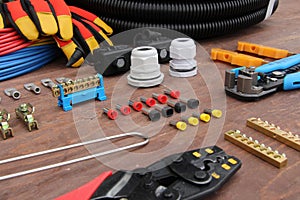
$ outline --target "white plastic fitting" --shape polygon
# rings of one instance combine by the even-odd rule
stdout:
[[[131,59],[131,64],[130,73],[127,77],[128,81],[128,84],[137,87],[150,87],[161,84],[163,80],[164,76],[164,75],[160,70],[160,65],[158,62],[158,56],[157,51],[154,47],[146,46],[141,46],[143,47],[138,47],[132,50]]]
[[[171,76],[178,77],[188,77],[195,76],[197,73],[197,61],[194,59],[196,55],[196,46],[195,41],[189,38],[177,38],[172,41],[170,47],[170,57],[173,59],[169,61],[170,67],[169,72]]]

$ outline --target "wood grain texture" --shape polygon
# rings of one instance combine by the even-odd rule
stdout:
[[[16,136],[5,141],[0,140],[0,159],[4,159],[87,140],[129,131],[136,131],[141,132],[151,137],[150,143],[145,147],[129,152],[124,152],[42,172],[0,182],[0,199],[52,199],[74,189],[91,180],[106,170],[131,169],[145,166],[167,155],[184,150],[197,148],[216,143],[228,153],[237,157],[243,161],[243,167],[224,187],[206,199],[227,200],[239,200],[278,199],[293,200],[299,198],[300,192],[300,156],[299,152],[246,126],[246,120],[253,116],[261,118],[299,135],[300,125],[299,119],[300,113],[299,90],[293,91],[279,92],[258,102],[243,102],[224,96],[224,91],[222,87],[225,69],[231,69],[229,65],[219,62],[214,65],[210,62],[208,53],[213,47],[235,50],[237,45],[237,41],[246,41],[290,50],[292,52],[300,52],[300,29],[299,0],[286,0],[280,2],[278,10],[269,20],[244,30],[222,37],[214,38],[200,42],[203,48],[198,51],[197,60],[199,64],[199,73],[196,77],[185,79],[175,80],[168,75],[168,67],[163,65],[162,70],[166,75],[164,83],[158,87],[143,89],[133,89],[126,84],[126,76],[105,78],[104,82],[108,101],[91,101],[74,106],[73,111],[65,112],[57,106],[57,99],[53,98],[50,90],[42,86],[41,94],[37,96],[23,89],[23,84],[33,82],[40,86],[40,80],[44,78],[50,78],[54,79],[61,76],[74,78],[91,73],[88,68],[68,69],[64,67],[65,59],[59,59],[32,73],[0,83],[0,90],[10,87],[15,87],[22,92],[22,99],[15,101],[1,93],[2,100],[0,107],[5,108],[13,115],[10,124]],[[118,120],[112,121],[102,114],[102,108],[125,102],[127,97],[136,99],[140,96],[150,97],[152,92],[162,92],[165,86],[181,90],[183,96],[196,97],[201,101],[199,111],[217,104],[225,115],[220,119],[213,118],[210,123],[202,123],[197,127],[190,127],[184,132],[178,132],[172,127],[168,126],[169,119],[164,118],[157,122],[151,123],[140,113],[134,112],[129,116],[120,116]],[[126,140],[79,148],[26,160],[0,165],[0,175],[4,175],[71,159],[106,150],[114,146],[120,146],[128,144],[136,140]],[[238,129],[265,144],[286,154],[289,161],[286,167],[279,169],[250,154],[229,142],[224,140],[222,133],[232,129]],[[28,132],[24,124],[15,118],[14,110],[21,102],[29,102],[37,108],[35,116],[39,123],[41,129]],[[179,119],[181,115],[175,115],[170,119]],[[191,114],[194,110],[188,110],[183,114]]]

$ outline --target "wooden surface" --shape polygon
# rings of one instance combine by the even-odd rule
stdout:
[[[73,78],[88,74],[89,68],[69,69],[64,68],[65,60],[60,59],[32,73],[7,81],[1,82],[1,90],[10,87],[15,87],[22,92],[22,99],[15,101],[1,93],[2,100],[0,107],[5,108],[12,114],[11,125],[15,132],[15,137],[0,142],[1,147],[0,158],[3,159],[66,145],[86,140],[129,131],[139,131],[151,137],[150,143],[145,147],[129,152],[121,153],[53,169],[0,182],[0,199],[52,199],[80,186],[107,170],[130,169],[144,166],[167,155],[184,150],[217,144],[229,154],[235,155],[243,161],[243,165],[236,175],[217,192],[208,198],[217,200],[226,199],[238,200],[273,199],[299,199],[300,191],[300,156],[299,152],[266,136],[246,127],[246,120],[251,117],[259,117],[277,125],[284,129],[299,134],[300,124],[299,119],[300,113],[299,90],[293,91],[279,92],[261,101],[246,103],[225,96],[222,86],[225,68],[229,70],[230,66],[222,63],[216,63],[217,67],[210,62],[208,55],[200,48],[197,59],[199,64],[200,75],[188,79],[180,80],[169,77],[166,66],[161,67],[166,76],[164,84],[159,87],[142,90],[132,90],[126,83],[126,76],[121,76],[104,79],[108,100],[103,102],[93,101],[74,106],[73,111],[65,112],[57,106],[57,100],[52,97],[50,90],[41,86],[42,92],[38,97],[22,88],[24,83],[34,82],[40,86],[40,80],[47,77],[54,79],[61,76]],[[131,115],[126,117],[122,116],[116,121],[108,120],[102,113],[101,108],[126,102],[127,95],[134,99],[142,95],[149,96],[153,92],[161,93],[165,86],[179,88],[185,96],[196,96],[201,101],[200,110],[214,106],[223,110],[224,116],[220,119],[214,119],[208,124],[201,123],[197,128],[188,127],[186,132],[178,132],[168,125],[168,120],[163,119],[155,123],[150,123],[144,115],[135,112]],[[222,37],[201,41],[201,45],[209,52],[211,48],[215,47],[235,50],[237,41],[242,40],[287,49],[293,52],[300,52],[300,29],[299,0],[285,0],[280,2],[279,10],[270,19],[253,27]],[[278,169],[223,139],[223,133],[231,129],[238,129],[265,144],[286,154],[288,158],[288,165],[284,168]],[[105,143],[86,147],[82,147],[62,152],[2,165],[0,165],[0,175],[4,175],[68,160],[98,152],[110,148],[110,144]],[[13,109],[23,102],[31,102],[36,108],[35,116],[40,125],[40,129],[29,133],[24,124],[15,117]],[[138,140],[126,140],[113,143],[118,146],[125,145]],[[181,116],[178,114],[171,119],[177,119]],[[185,115],[194,111],[189,109]]]

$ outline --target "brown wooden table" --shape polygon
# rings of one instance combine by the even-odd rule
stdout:
[[[131,89],[126,82],[126,76],[109,77],[104,79],[108,101],[91,101],[74,106],[73,111],[65,112],[57,105],[57,99],[52,96],[50,90],[41,86],[42,90],[41,94],[37,96],[23,89],[23,83],[34,82],[40,86],[40,80],[48,77],[54,79],[61,76],[74,78],[83,74],[88,74],[83,67],[79,69],[68,69],[64,67],[65,59],[60,59],[32,73],[10,80],[1,82],[1,90],[10,87],[15,87],[22,92],[22,99],[15,101],[1,93],[2,100],[0,107],[5,108],[12,114],[11,125],[15,133],[15,137],[0,142],[1,147],[0,158],[3,159],[66,145],[108,135],[113,135],[129,131],[139,131],[151,137],[150,142],[147,146],[128,152],[111,155],[12,179],[0,181],[0,199],[52,199],[76,188],[87,182],[106,170],[131,169],[144,166],[167,155],[184,150],[217,144],[229,154],[235,155],[243,161],[243,165],[239,172],[215,194],[211,195],[208,199],[299,199],[300,191],[300,172],[299,168],[300,153],[245,126],[246,119],[253,117],[260,117],[279,126],[283,129],[298,133],[300,128],[299,116],[300,116],[299,90],[293,91],[279,92],[258,102],[241,102],[224,95],[223,86],[224,70],[231,68],[229,65],[218,62],[214,65],[209,60],[208,54],[204,50],[209,52],[211,48],[216,47],[232,50],[236,48],[237,41],[247,41],[287,49],[293,52],[300,52],[300,28],[299,1],[286,0],[281,2],[276,14],[266,21],[250,28],[222,37],[201,41],[203,48],[198,53],[198,58],[200,74],[192,78],[180,80],[169,77],[166,66],[161,67],[166,76],[165,81],[161,86],[147,89]],[[196,96],[201,102],[199,110],[214,106],[223,110],[224,116],[220,119],[212,119],[209,124],[202,123],[196,128],[190,127],[184,132],[179,132],[167,124],[170,119],[162,119],[158,122],[154,123],[149,122],[145,116],[134,111],[132,115],[125,117],[121,115],[117,121],[108,120],[102,113],[102,108],[125,102],[128,95],[135,99],[141,95],[150,96],[152,92],[162,92],[165,86],[174,87],[180,89],[184,96]],[[223,133],[231,129],[238,129],[265,144],[286,154],[288,158],[288,165],[280,170],[223,139]],[[112,146],[108,143],[104,143],[75,149],[7,164],[0,165],[0,176],[67,160],[106,150]],[[40,129],[28,133],[24,124],[15,117],[14,110],[21,102],[31,102],[36,108],[35,118],[39,121]],[[129,140],[115,141],[113,145],[122,146],[138,140]],[[180,115],[178,114],[171,119],[178,119]],[[185,115],[194,111],[189,109]]]

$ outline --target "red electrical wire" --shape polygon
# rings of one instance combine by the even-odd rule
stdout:
[[[6,55],[6,54],[14,52],[21,49],[29,46],[33,44],[35,42],[25,42],[25,44],[23,40],[22,43],[20,40],[20,43],[13,43],[12,45],[8,46],[7,46],[3,49],[0,50],[0,56]]]
[[[19,37],[21,36],[16,35],[11,37],[7,37],[4,39],[3,40],[1,36],[0,39],[0,45],[3,45],[10,42],[16,42],[20,41],[27,42],[23,39]]]
[[[16,32],[9,32],[11,33],[3,34],[0,36],[0,42],[2,42],[2,40],[12,37],[17,36],[20,38],[22,37]]]
[[[29,46],[33,44],[34,42],[31,41],[29,42],[23,39],[14,28],[3,28],[5,29],[0,29],[0,56],[2,56],[16,51]]]
[[[0,33],[5,33],[15,31],[15,29],[13,28],[2,28],[4,29],[0,29]]]

